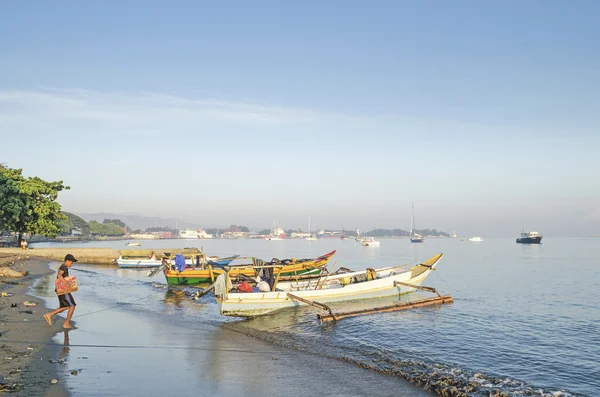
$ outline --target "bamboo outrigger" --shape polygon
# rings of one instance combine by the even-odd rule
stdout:
[[[453,297],[449,295],[441,296],[436,289],[429,287],[423,287],[413,285],[410,287],[436,293],[437,297],[428,298],[405,302],[400,302],[390,305],[381,307],[334,313],[329,309],[329,314],[317,314],[317,318],[322,322],[336,321],[348,317],[353,317],[372,314],[398,311],[428,306],[444,304],[448,304],[453,302]],[[408,283],[396,282],[396,284],[400,285],[411,286]]]

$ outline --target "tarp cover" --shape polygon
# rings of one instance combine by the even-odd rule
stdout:
[[[177,254],[175,258],[175,266],[177,269],[177,270],[181,272],[182,271],[185,269],[186,265],[185,257],[181,254]]]

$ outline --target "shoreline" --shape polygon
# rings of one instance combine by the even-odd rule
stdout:
[[[56,361],[62,347],[53,343],[52,338],[63,330],[57,326],[49,327],[42,316],[48,309],[44,300],[27,293],[35,282],[53,273],[49,267],[50,260],[31,258],[27,255],[0,256],[0,266],[14,262],[11,267],[19,271],[27,271],[27,275],[20,277],[0,277],[0,292],[11,296],[0,296],[0,348],[1,352],[0,361],[1,390],[11,395],[24,396],[38,396],[57,397],[70,395],[64,380],[59,377],[59,368]],[[24,306],[24,301],[35,302],[37,306]],[[51,379],[57,379],[58,383],[52,384]],[[15,303],[17,307],[10,307]]]

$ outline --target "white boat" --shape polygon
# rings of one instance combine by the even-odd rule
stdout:
[[[275,241],[284,240],[284,236],[286,235],[285,231],[281,228],[274,222],[273,229],[272,229],[270,234],[264,239],[269,240],[273,240]]]
[[[369,237],[362,240],[361,243],[362,246],[374,247],[378,247],[380,246],[380,242],[371,237]]]
[[[414,216],[414,201],[412,204],[412,213],[411,222],[410,239],[411,243],[422,243],[424,242],[424,238],[420,234],[416,233],[415,227]]]
[[[179,238],[186,239],[212,239],[213,235],[206,233],[206,231],[202,229],[196,230],[186,229],[184,230],[180,230],[179,233]]]
[[[469,241],[476,242],[482,242],[483,240],[483,238],[479,236],[476,236],[469,238]]]
[[[129,258],[125,259],[121,256],[117,259],[115,261],[120,268],[142,268],[157,267],[162,265],[162,261],[152,254],[152,257],[146,258]]]
[[[415,288],[404,285],[397,285],[396,281],[419,286],[432,271],[444,254],[438,254],[430,259],[407,270],[404,266],[390,267],[343,274],[320,278],[315,281],[281,283],[277,285],[277,290],[273,292],[229,292],[231,288],[231,282],[227,274],[220,275],[215,282],[215,295],[221,314],[227,316],[250,317],[266,314],[282,309],[306,304],[288,296],[288,291],[297,297],[321,303],[332,302],[339,302],[372,298],[378,298],[413,292]],[[318,287],[322,282],[323,288]]]
[[[141,243],[139,242],[130,242],[125,245],[129,246],[141,246]]]

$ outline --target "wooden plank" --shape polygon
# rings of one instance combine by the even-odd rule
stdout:
[[[337,317],[333,312],[330,307],[322,303],[303,298],[287,292],[287,296],[292,299],[302,302],[315,307],[326,310],[328,311],[331,318],[331,319],[327,321],[335,321]]]
[[[441,296],[423,299],[410,302],[403,302],[388,306],[378,308],[357,310],[358,311],[339,312],[334,315],[332,314],[318,314],[317,318],[323,322],[332,321],[336,321],[346,317],[354,317],[358,316],[386,312],[391,312],[404,310],[421,307],[442,304],[448,304],[453,302],[453,298],[449,295]]]
[[[403,282],[397,281],[395,281],[393,286],[400,285],[411,287],[417,289],[426,291],[430,292],[435,293],[439,296],[437,297],[441,297],[441,296],[438,291],[434,288],[430,287],[422,286],[415,285]]]

